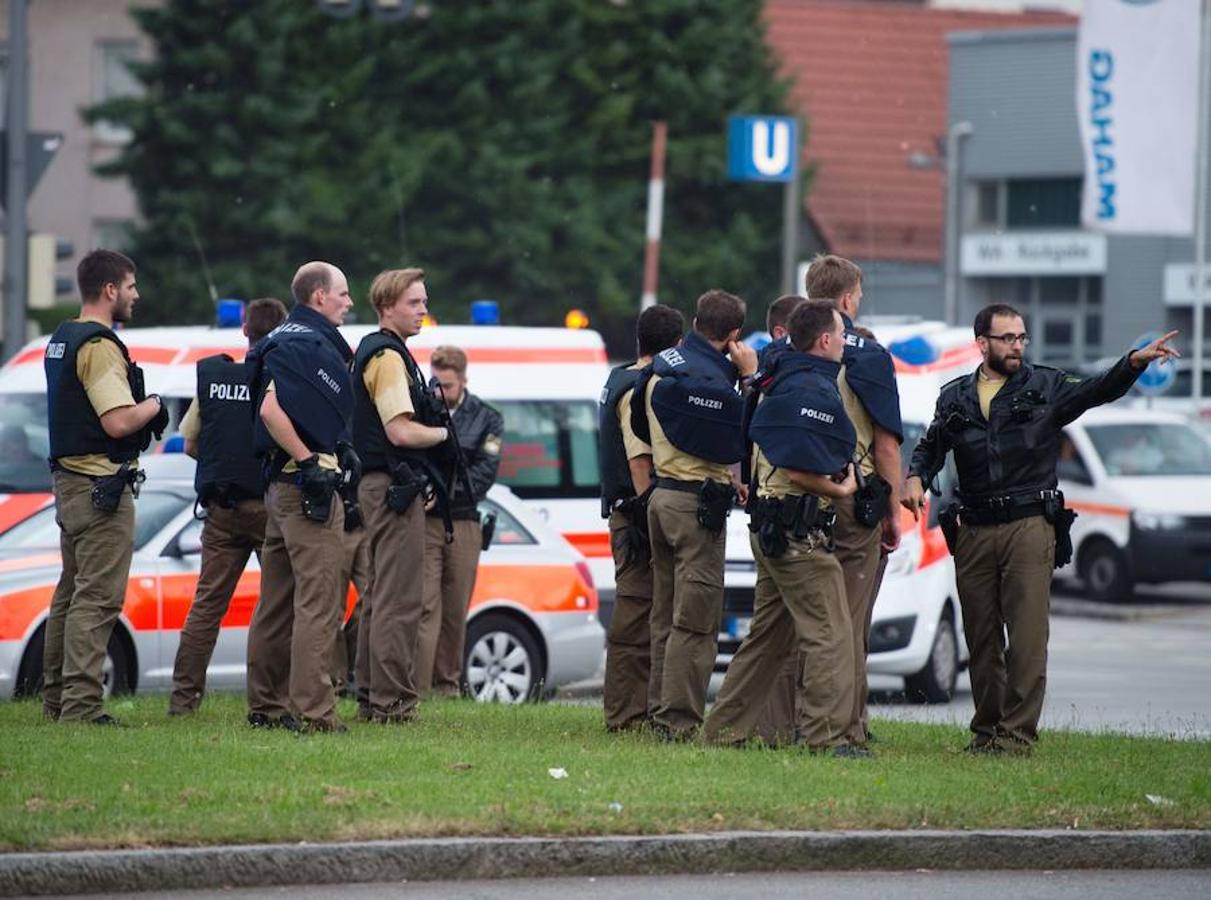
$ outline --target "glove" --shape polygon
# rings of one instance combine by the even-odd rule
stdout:
[[[362,465],[359,457],[351,444],[343,441],[338,441],[336,445],[336,453],[339,465],[345,474],[344,480],[347,485],[353,486],[359,482],[362,472]]]
[[[306,517],[317,522],[326,522],[329,516],[332,501],[336,488],[337,473],[325,470],[319,464],[317,455],[313,454],[299,463],[299,484],[302,495],[303,512]]]
[[[156,440],[160,440],[169,424],[169,412],[162,399],[158,394],[153,394],[149,397],[155,397],[159,404],[159,410],[155,416],[149,422],[147,428],[154,436]]]

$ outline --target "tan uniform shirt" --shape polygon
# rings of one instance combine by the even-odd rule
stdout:
[[[339,471],[339,465],[335,455],[328,453],[318,453],[318,465],[322,468],[334,471]],[[296,473],[299,469],[297,462],[290,458],[281,470],[282,474]],[[271,379],[266,388],[266,394],[276,391],[275,384]]]
[[[758,496],[778,498],[805,495],[811,492],[792,482],[784,468],[776,467],[771,464],[759,447],[755,445],[753,453],[753,470],[756,476]],[[832,503],[831,498],[818,497],[820,509],[827,509]]]
[[[392,419],[401,414],[413,415],[415,411],[410,392],[411,382],[403,359],[399,353],[382,350],[368,361],[363,372],[363,382],[373,401],[384,426]]]
[[[79,349],[76,361],[77,375],[96,414],[100,417],[114,409],[136,405],[127,379],[127,364],[120,348],[111,340],[97,336]],[[57,464],[75,473],[92,476],[107,476],[119,471],[120,464],[112,461],[103,453],[59,457]],[[80,322],[100,320],[89,317],[81,317]]]
[[[669,441],[652,408],[652,393],[661,376],[653,376],[650,380],[645,398],[646,409],[651,439],[652,454],[657,476],[685,481],[698,481],[711,480],[725,484],[731,484],[731,471],[727,465],[710,462],[680,451]]]
[[[179,432],[186,441],[196,441],[200,438],[201,426],[199,403],[198,399],[194,397],[179,425]]]
[[[843,366],[836,381],[846,412],[856,432],[855,460],[860,460],[860,468],[863,475],[869,477],[875,473],[874,442],[874,423],[866,408],[846,380],[846,370]]]
[[[634,433],[631,422],[633,390],[629,390],[620,399],[616,407],[623,439],[624,447],[627,459],[631,460],[644,455],[652,455],[653,451],[651,445],[643,441]],[[629,367],[628,371],[637,370],[643,367],[637,363]]]
[[[982,367],[978,370],[977,383],[977,391],[981,412],[986,421],[989,419],[991,402],[1006,382],[1007,378],[993,379],[986,377]]]

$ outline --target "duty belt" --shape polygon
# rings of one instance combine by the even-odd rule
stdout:
[[[995,496],[961,501],[959,513],[961,522],[968,525],[1004,524],[1043,514],[1048,503],[1058,500],[1062,503],[1063,495],[1061,491],[1051,489],[1015,495]]]
[[[697,494],[705,483],[702,480],[688,481],[659,476],[653,481],[656,487],[688,493]]]

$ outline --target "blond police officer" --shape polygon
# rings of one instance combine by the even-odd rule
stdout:
[[[789,331],[793,349],[779,354],[755,385],[761,395],[747,432],[756,445],[751,543],[758,573],[751,630],[731,661],[717,702],[705,724],[704,737],[711,742],[742,743],[751,737],[785,661],[800,646],[806,658],[801,689],[798,741],[811,750],[839,756],[868,756],[870,752],[851,745],[847,738],[853,701],[853,649],[841,565],[831,551],[832,503],[852,495],[857,486],[851,461],[855,437],[836,386],[844,344],[844,328],[839,314],[827,303],[806,301],[790,316]]]
[[[653,689],[660,696],[653,718],[654,727],[668,739],[682,740],[692,737],[703,721],[706,693],[716,654],[723,599],[726,519],[738,495],[743,500],[747,489],[734,483],[731,468],[744,455],[740,428],[744,404],[737,390],[737,380],[756,371],[756,353],[738,341],[745,314],[745,301],[722,290],[710,290],[698,299],[693,327],[679,346],[660,352],[633,390],[643,403],[632,402],[632,424],[637,436],[651,445],[656,483],[647,508],[652,557],[653,593],[651,621]]]
[[[45,633],[43,665],[43,709],[48,719],[108,725],[119,723],[102,709],[102,672],[111,632],[123,605],[133,549],[134,523],[133,495],[139,481],[138,454],[167,426],[168,414],[157,394],[145,398],[142,372],[131,360],[113,325],[129,321],[139,296],[135,282],[135,265],[128,257],[110,250],[94,250],[81,259],[76,273],[82,300],[80,317],[60,324],[48,342],[44,359],[48,397],[48,425],[53,487],[62,556],[62,573],[53,596]]]

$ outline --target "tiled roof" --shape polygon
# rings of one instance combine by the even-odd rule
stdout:
[[[781,63],[783,73],[793,78],[792,105],[808,122],[803,164],[815,168],[806,201],[808,213],[829,250],[845,256],[867,259],[936,262],[941,259],[945,178],[941,170],[911,168],[907,159],[914,151],[934,155],[946,128],[948,89],[948,33],[955,31],[1042,27],[1074,24],[1072,16],[1042,12],[1009,13],[945,10],[891,0],[766,0],[767,39]]]

